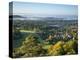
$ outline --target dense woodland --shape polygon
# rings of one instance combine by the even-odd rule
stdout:
[[[13,32],[12,30],[13,34],[13,56],[14,58],[21,57],[35,57],[40,56],[38,57],[43,56],[53,56],[64,55],[68,55],[77,54],[78,52],[78,25],[77,20],[41,20],[43,21],[37,20],[13,20]]]

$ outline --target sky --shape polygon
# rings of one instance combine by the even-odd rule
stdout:
[[[77,16],[78,14],[78,6],[76,5],[70,5],[56,4],[51,4],[41,3],[37,3],[23,2],[13,2],[13,14],[18,15],[28,15],[32,16],[30,15],[39,16],[49,16],[62,15],[73,15]]]

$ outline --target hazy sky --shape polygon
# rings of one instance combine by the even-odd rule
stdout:
[[[13,14],[15,14],[19,15],[17,14],[22,15],[20,14],[27,15],[32,15],[30,14],[35,15],[43,15],[47,16],[60,15],[76,15],[77,17],[78,13],[78,9],[77,5],[68,5],[54,4],[50,4],[36,3],[22,2],[13,2]]]

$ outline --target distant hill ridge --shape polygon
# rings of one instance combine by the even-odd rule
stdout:
[[[9,18],[13,18],[11,17],[16,18],[25,18],[25,17],[18,15],[9,15]]]

